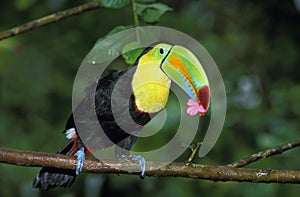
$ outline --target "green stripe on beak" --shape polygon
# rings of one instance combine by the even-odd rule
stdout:
[[[205,114],[208,109],[210,100],[209,82],[204,70],[201,64],[193,53],[187,49],[181,46],[176,45],[171,48],[171,50],[162,63],[161,66],[162,71],[174,82],[182,88],[187,94],[190,98],[187,103],[189,106],[186,112],[190,115],[195,115],[199,112],[201,116]]]

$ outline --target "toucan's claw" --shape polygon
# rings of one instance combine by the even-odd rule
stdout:
[[[144,178],[146,167],[146,162],[144,158],[142,156],[138,155],[136,156],[132,156],[131,159],[132,160],[138,161],[139,162],[141,174],[140,173],[141,178]]]
[[[77,162],[76,171],[76,175],[78,175],[82,170],[83,164],[85,159],[85,155],[84,148],[82,148],[76,152],[75,156],[77,156]]]

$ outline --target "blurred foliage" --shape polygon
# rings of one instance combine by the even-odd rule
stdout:
[[[197,0],[179,1],[163,0],[159,2],[152,0],[139,0],[144,5],[151,3],[164,3],[174,10],[166,13],[155,24],[177,29],[194,37],[209,51],[221,71],[227,90],[228,108],[225,126],[217,143],[211,152],[204,158],[195,158],[194,162],[213,165],[222,165],[249,155],[255,152],[299,138],[300,98],[300,89],[298,65],[300,61],[300,13],[296,8],[293,0],[240,1],[234,0],[221,1]],[[132,7],[126,4],[122,9],[102,9],[88,12],[0,42],[0,144],[4,147],[27,150],[54,152],[66,142],[65,137],[61,132],[71,109],[72,85],[79,65],[96,41],[118,26],[133,25]],[[297,196],[300,190],[298,185],[236,183],[230,182],[226,183],[178,178],[148,178],[141,180],[136,176],[98,175],[81,174],[70,189],[59,189],[43,192],[31,189],[31,182],[39,169],[0,164],[0,196],[108,196],[185,196]],[[43,1],[29,0],[2,1],[0,8],[0,17],[1,31],[41,17],[56,11],[72,7],[87,1],[47,0]],[[279,169],[300,169],[300,149],[295,149],[286,153],[253,164],[249,167],[259,167]],[[165,125],[171,131],[175,125]],[[114,2],[125,3],[130,1],[115,0]],[[142,13],[147,10],[138,10]]]
[[[154,3],[148,4],[150,3],[144,4],[140,3],[136,3],[136,11],[137,15],[141,17],[145,22],[149,23],[153,23],[158,21],[159,19],[165,12],[173,10],[166,5],[167,4],[158,3]]]
[[[121,8],[129,4],[131,0],[95,0],[93,1],[101,3],[102,6],[108,8]]]

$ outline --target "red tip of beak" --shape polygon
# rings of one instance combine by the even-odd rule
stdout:
[[[199,116],[204,116],[207,111],[209,105],[210,97],[210,92],[208,86],[203,86],[205,87],[200,88],[198,92],[199,101],[195,101],[191,99],[189,99],[187,103],[188,107],[186,111],[186,113],[190,115],[191,116],[193,116],[199,113],[201,115]]]
[[[208,107],[209,107],[210,97],[210,91],[208,86],[204,86],[200,88],[198,92],[198,97],[200,102],[206,111],[207,111]]]

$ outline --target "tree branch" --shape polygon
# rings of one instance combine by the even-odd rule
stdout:
[[[158,167],[165,163],[153,162],[147,162],[147,169],[146,176],[167,177],[182,177],[198,179],[203,179],[217,181],[236,181],[253,182],[276,183],[300,183],[300,171],[290,170],[255,169],[247,168],[237,168],[225,166],[210,166],[194,164],[187,165],[183,163],[172,163],[163,167],[159,168]],[[0,148],[0,162],[24,166],[28,166],[51,167],[69,169],[75,169],[77,161],[76,157],[57,154],[41,153],[37,152],[21,151],[3,148]],[[84,163],[83,172],[100,173],[136,174],[135,175],[140,174],[139,170],[139,166],[136,161],[112,160],[100,160],[102,161],[87,158]]]
[[[250,156],[233,162],[227,165],[227,166],[234,167],[242,167],[250,164],[256,161],[265,159],[266,158],[275,155],[280,154],[286,151],[294,148],[300,146],[300,139],[298,139],[296,140],[291,142],[278,146],[262,151],[254,154]]]
[[[15,36],[20,34],[37,28],[48,24],[53,23],[66,18],[72,16],[83,13],[83,12],[96,9],[101,7],[99,3],[93,2],[89,3],[87,3],[73,8],[62,11],[57,12],[53,14],[46,16],[30,22],[11,29],[4,31],[0,33],[0,40]]]

